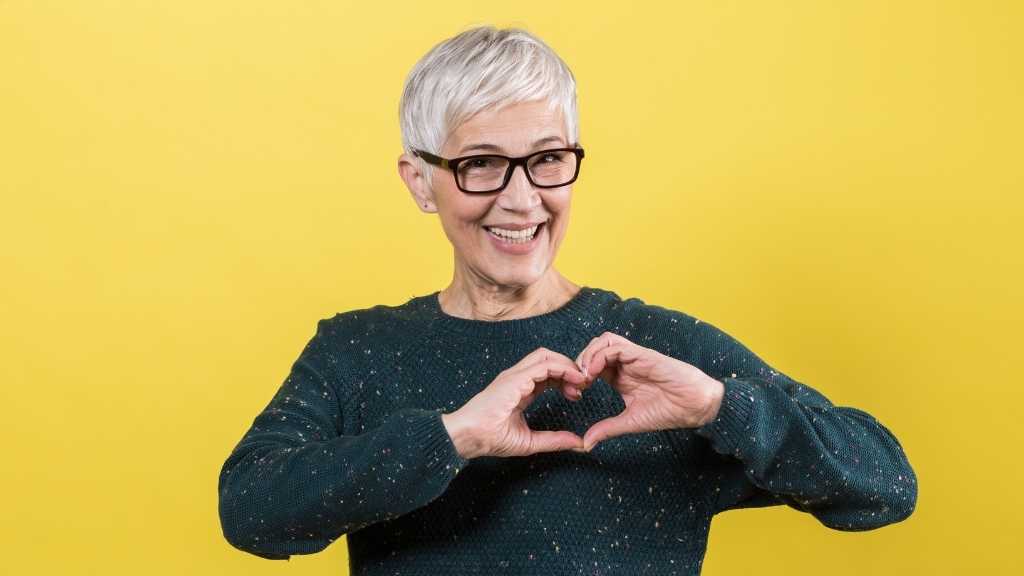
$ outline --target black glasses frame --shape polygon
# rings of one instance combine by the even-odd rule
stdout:
[[[498,192],[506,187],[516,166],[522,165],[524,174],[533,186],[541,188],[555,188],[565,186],[572,183],[577,179],[584,155],[584,149],[580,147],[567,147],[541,150],[522,157],[511,157],[498,154],[478,154],[447,159],[416,148],[412,149],[412,153],[429,163],[451,171],[457,187],[463,192],[469,194],[484,194]],[[480,191],[472,190],[466,190],[460,183],[456,172],[459,164],[465,161],[482,157],[497,157],[505,159],[509,162],[504,178],[500,186],[491,190]],[[567,182],[555,185],[542,185],[535,182],[530,173],[527,163],[530,158],[547,153],[561,151],[573,152],[576,156],[576,167],[572,178]]]

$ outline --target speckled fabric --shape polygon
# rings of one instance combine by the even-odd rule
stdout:
[[[219,475],[219,513],[225,538],[236,548],[269,559],[316,553],[347,534],[352,575],[542,574],[557,575],[699,575],[713,515],[726,510],[784,504],[812,515],[826,527],[847,531],[868,530],[903,520],[915,510],[917,478],[893,433],[865,411],[834,405],[816,390],[774,369],[739,342],[711,324],[683,313],[593,287],[584,287],[567,304],[543,315],[502,321],[468,320],[443,313],[435,292],[396,306],[380,305],[323,318],[280,387],[227,458]],[[460,458],[440,417],[458,408],[523,357],[541,345],[574,359],[589,341],[606,330],[695,366],[725,384],[725,394],[717,418],[702,427],[635,434],[603,440],[589,454],[569,451],[510,458]],[[556,389],[545,390],[524,414],[532,429],[571,430],[582,436],[589,426],[624,409],[620,395],[599,378],[578,402],[567,401]]]

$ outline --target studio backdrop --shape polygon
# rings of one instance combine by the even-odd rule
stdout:
[[[1016,548],[1022,515],[1019,406],[1022,309],[1021,47],[1021,3],[1006,1],[544,2],[0,1],[0,397],[4,411],[0,574],[346,574],[347,550],[344,538],[317,554],[275,563],[235,550],[223,538],[217,515],[217,475],[230,449],[275,392],[322,317],[382,303],[394,305],[441,288],[452,278],[451,250],[436,215],[420,212],[398,175],[398,105],[405,76],[428,48],[472,25],[521,26],[547,40],[577,76],[584,169],[573,188],[572,219],[557,261],[567,278],[703,317],[741,340],[773,366],[825,393],[835,404],[861,407],[886,424],[901,441],[920,480],[917,510],[906,522],[863,533],[834,531],[788,506],[732,511],[714,517],[704,569],[707,574],[830,574],[1012,574],[1022,569]]]

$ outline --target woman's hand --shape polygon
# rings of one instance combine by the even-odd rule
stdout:
[[[583,371],[589,386],[599,376],[621,395],[626,407],[621,413],[593,424],[584,435],[584,450],[588,451],[600,441],[619,435],[666,429],[700,427],[716,417],[724,391],[724,385],[694,366],[648,348],[642,347],[615,333],[606,332],[591,341],[578,356],[577,362]]]
[[[530,353],[516,364],[502,372],[483,390],[454,412],[441,415],[460,455],[466,458],[485,456],[525,456],[536,453],[571,449],[582,452],[583,440],[577,435],[568,431],[534,431],[528,427],[522,412],[548,387],[560,388],[567,400],[578,400],[581,396],[580,389],[587,383],[577,364],[567,357],[542,347]]]

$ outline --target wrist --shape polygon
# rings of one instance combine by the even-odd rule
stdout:
[[[442,420],[457,451],[460,456],[467,459],[471,459],[483,455],[482,444],[479,440],[475,431],[465,419],[456,410],[455,412],[442,414]]]
[[[718,415],[724,395],[724,385],[721,381],[709,377],[708,382],[706,407],[700,420],[697,427],[703,426],[714,420]]]

